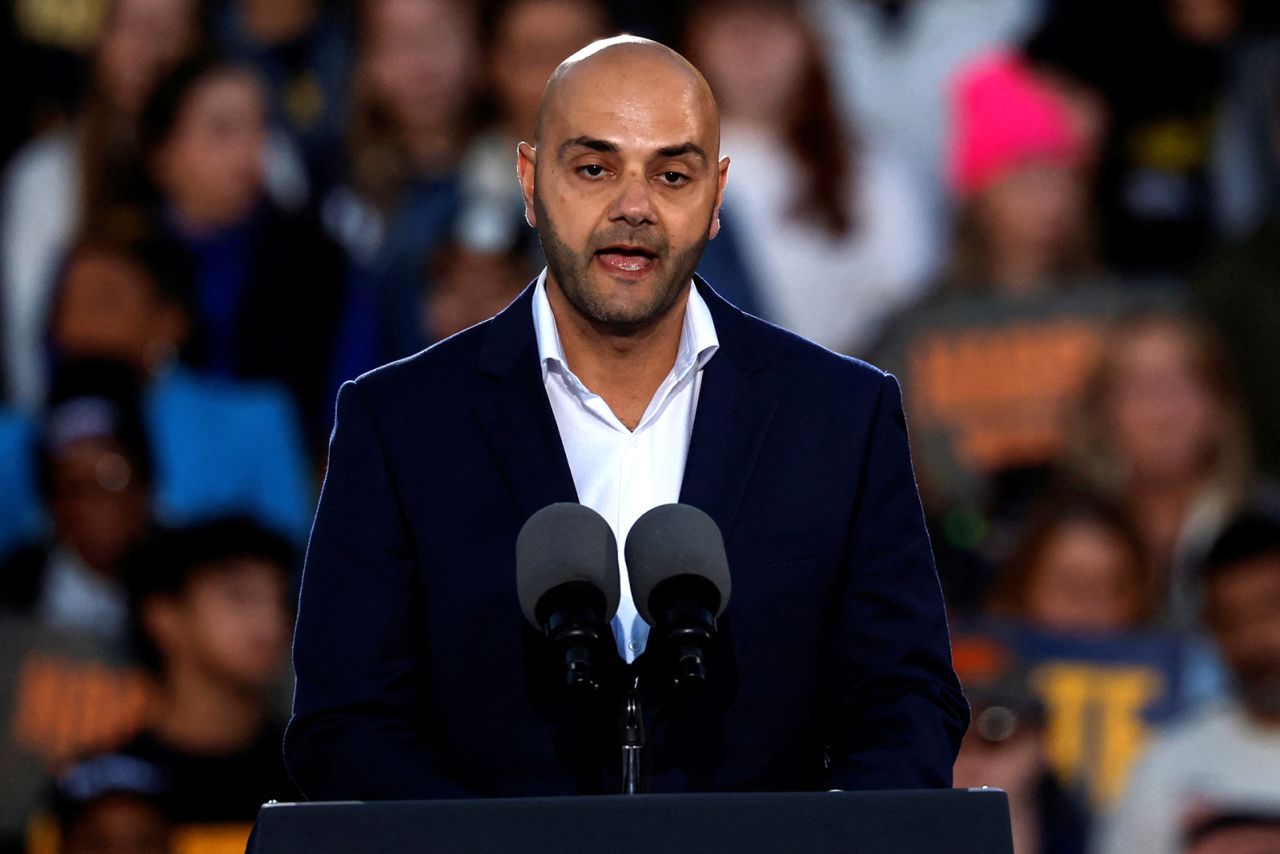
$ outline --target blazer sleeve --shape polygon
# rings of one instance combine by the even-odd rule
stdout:
[[[899,387],[893,375],[884,375],[867,445],[861,460],[860,493],[856,498],[829,685],[828,782],[833,789],[886,789],[951,786],[953,763],[969,719],[969,710],[952,667],[947,621],[910,456]]]
[[[285,736],[285,761],[298,787],[310,799],[411,799],[467,796],[435,763],[429,732],[429,699],[425,694],[420,671],[424,654],[420,582],[410,535],[388,468],[375,424],[359,384],[347,381],[340,389],[327,471],[305,561],[293,647],[295,682],[293,714]]]

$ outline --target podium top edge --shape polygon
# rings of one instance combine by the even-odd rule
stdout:
[[[466,805],[485,804],[491,806],[503,804],[516,804],[560,803],[588,799],[594,802],[681,801],[690,799],[727,801],[749,801],[763,798],[797,800],[845,798],[874,800],[883,798],[928,800],[941,798],[1008,797],[1003,789],[985,786],[976,788],[877,790],[810,792],[719,792],[663,793],[636,795],[611,794],[513,797],[434,800],[389,800],[367,801],[352,800],[330,801],[276,802],[264,803],[260,809],[333,807],[352,808],[374,805],[391,808],[428,803],[442,805],[456,805],[463,809]]]

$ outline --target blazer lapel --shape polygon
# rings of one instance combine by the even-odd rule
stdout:
[[[778,402],[777,390],[765,370],[765,353],[753,339],[751,326],[740,312],[721,298],[698,277],[695,282],[711,311],[721,346],[705,367],[679,501],[701,508],[713,518],[727,539]]]
[[[527,517],[548,504],[578,500],[562,441],[543,385],[533,324],[531,284],[512,304],[492,320],[483,343],[478,370],[485,376],[473,406],[474,412],[490,443],[511,491]]]
[[[705,510],[728,536],[778,402],[777,390],[764,369],[766,356],[753,339],[749,321],[701,280],[695,280],[712,313],[721,347],[705,368],[679,500]],[[478,368],[485,378],[475,399],[474,412],[495,453],[513,495],[528,516],[550,503],[578,500],[564,448],[543,384],[532,321],[532,283],[510,306],[493,319],[485,336]]]

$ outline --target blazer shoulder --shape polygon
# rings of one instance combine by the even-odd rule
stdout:
[[[838,389],[846,393],[878,394],[886,381],[894,382],[891,374],[862,359],[833,351],[795,333],[756,317],[740,312],[748,348],[795,383],[806,386],[812,385],[832,390]]]
[[[476,371],[480,356],[481,347],[488,329],[492,323],[491,319],[464,330],[417,353],[375,368],[350,381],[360,388],[365,398],[375,405],[384,400],[394,401],[396,406],[418,399],[439,399],[452,392],[457,392],[462,384],[470,382]]]

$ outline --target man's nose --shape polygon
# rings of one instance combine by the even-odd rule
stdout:
[[[644,175],[631,173],[624,176],[619,183],[618,191],[610,211],[610,218],[615,221],[622,220],[634,227],[645,224],[651,224],[657,221],[650,187]]]

